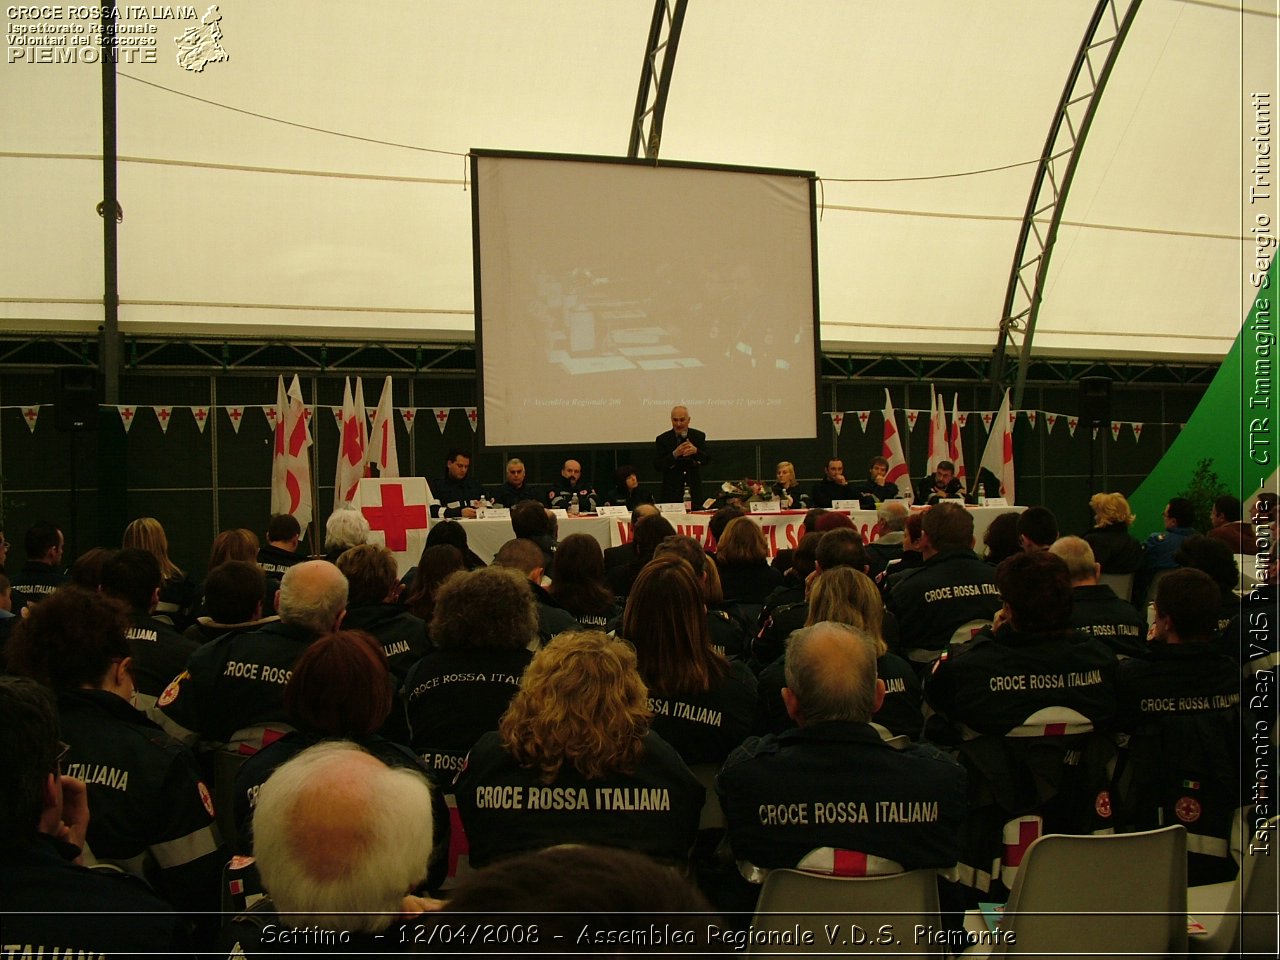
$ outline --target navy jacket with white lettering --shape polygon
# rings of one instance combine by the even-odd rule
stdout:
[[[1115,675],[1118,660],[1110,648],[1096,639],[1070,629],[1040,633],[1020,633],[1005,625],[997,633],[982,631],[970,642],[935,662],[933,672],[925,681],[925,699],[939,715],[979,733],[1002,736],[1042,708],[1057,706],[1074,709],[1092,721],[1096,729],[1107,726],[1116,714]],[[934,717],[927,729],[935,735]]]
[[[927,744],[914,744],[901,751],[886,744],[869,724],[851,722],[827,722],[748,740],[729,757],[717,779],[717,788],[728,823],[728,833],[734,856],[763,868],[793,867],[814,848],[833,847],[896,861],[907,869],[951,866],[958,860],[960,828],[966,811],[966,773],[959,763]]]
[[[918,567],[903,572],[895,582],[886,599],[886,607],[897,617],[900,631],[900,650],[943,650],[957,628],[973,620],[991,620],[1002,605],[994,580],[994,568],[983,561],[971,550],[941,551]],[[956,588],[963,591],[957,595]]]
[[[368,632],[380,642],[387,654],[389,668],[399,683],[403,680],[410,667],[428,651],[426,623],[420,618],[408,612],[407,608],[400,604],[381,603],[372,605],[349,607],[342,623],[343,629],[356,629]]]
[[[552,784],[541,784],[537,770],[521,767],[505,750],[496,732],[485,734],[471,751],[454,784],[457,806],[467,833],[471,866],[480,867],[506,856],[565,843],[580,843],[625,848],[674,863],[686,863],[696,836],[705,790],[669,744],[651,730],[644,739],[644,752],[634,773],[617,772],[599,779],[586,779],[567,761]],[[580,798],[586,803],[585,809],[570,809]]]
[[[484,649],[467,647],[437,649],[410,668],[404,687],[404,700],[411,736],[410,743],[430,770],[448,772],[446,783],[461,766],[467,752],[484,733],[497,729],[498,722],[518,690],[520,679],[532,656],[528,649]]]
[[[91,814],[86,844],[98,862],[110,862],[149,881],[175,908],[185,911],[216,911],[219,907],[219,879],[228,855],[217,834],[211,790],[203,783],[194,756],[118,695],[105,690],[81,689],[60,692],[58,697],[62,736],[71,748],[62,765],[63,773],[86,781]]]
[[[721,764],[731,751],[746,739],[752,728],[756,706],[756,678],[743,662],[733,661],[726,674],[714,682],[709,690],[696,694],[669,694],[650,688],[650,704],[654,712],[652,728],[677,751],[687,764]]]
[[[294,665],[315,637],[309,630],[273,620],[256,631],[226,635],[200,647],[191,656],[185,669],[169,686],[156,702],[165,719],[183,729],[165,728],[176,735],[186,732],[217,743],[230,743],[238,731],[255,730],[269,724],[284,732],[290,729],[283,704],[284,689]],[[256,748],[259,744],[252,734],[249,739]]]
[[[192,653],[199,647],[199,643],[179,633],[169,624],[142,613],[132,613],[130,617],[129,638],[132,658],[132,672],[136,688],[147,704],[154,701],[185,668]]]
[[[1147,651],[1146,637],[1148,628],[1144,616],[1127,600],[1119,598],[1108,584],[1079,585],[1073,588],[1072,626],[1089,634],[1106,644],[1120,657],[1146,657]]]

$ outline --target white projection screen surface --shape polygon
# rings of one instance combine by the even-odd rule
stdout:
[[[474,151],[472,158],[477,341],[480,353],[483,441],[490,448],[646,443],[668,427],[671,407],[687,405],[695,425],[715,441],[814,438],[817,424],[817,284],[812,173],[628,162]]]

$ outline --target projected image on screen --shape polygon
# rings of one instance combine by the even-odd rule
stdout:
[[[714,440],[803,438],[816,436],[816,324],[811,175],[803,174],[480,154],[473,156],[477,333],[481,357],[485,443],[491,447],[642,443],[668,427],[667,415],[674,404],[688,405],[697,425]]]

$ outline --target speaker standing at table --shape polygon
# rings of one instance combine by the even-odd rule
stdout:
[[[702,507],[703,501],[700,469],[710,462],[705,433],[689,427],[691,419],[686,406],[675,406],[671,412],[672,429],[655,437],[655,467],[661,474],[660,502],[671,503],[682,501],[684,488],[688,486],[691,502],[695,509]]]

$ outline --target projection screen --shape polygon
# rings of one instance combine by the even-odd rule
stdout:
[[[489,447],[612,445],[646,442],[669,427],[668,412],[676,403],[688,406],[695,425],[717,441],[816,437],[818,349],[817,268],[813,173],[540,155],[475,150],[472,155],[476,329],[482,397],[482,442]]]

